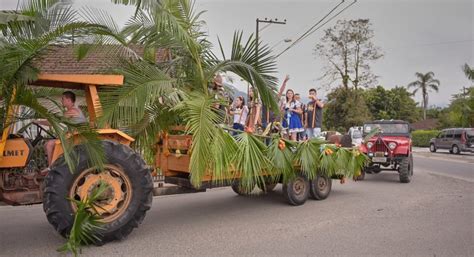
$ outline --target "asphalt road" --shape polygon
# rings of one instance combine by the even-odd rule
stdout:
[[[229,188],[217,189],[204,193],[156,197],[144,223],[124,241],[111,243],[101,247],[85,247],[81,256],[474,256],[474,202],[473,159],[458,159],[447,157],[433,156],[417,153],[415,160],[415,174],[410,184],[399,184],[397,173],[385,172],[367,176],[365,181],[347,183],[343,185],[333,180],[333,191],[328,199],[321,201],[309,200],[304,206],[294,207],[287,205],[283,198],[279,186],[274,193],[249,197],[237,197]],[[20,207],[0,206],[0,256],[62,256],[54,250],[65,242],[47,222],[41,205]]]

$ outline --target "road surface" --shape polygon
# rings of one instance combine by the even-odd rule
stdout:
[[[238,197],[228,188],[214,189],[206,193],[156,197],[152,207],[142,225],[124,241],[111,243],[101,247],[85,247],[81,256],[474,256],[474,199],[473,158],[452,158],[448,155],[438,155],[415,153],[415,174],[410,184],[399,184],[397,173],[385,172],[375,175],[367,175],[365,181],[347,183],[343,185],[333,180],[333,191],[328,199],[321,201],[308,200],[304,206],[294,207],[287,205],[282,196],[280,186],[272,193],[247,197]],[[47,222],[41,205],[20,207],[0,206],[0,256],[63,256],[55,251],[64,241]]]

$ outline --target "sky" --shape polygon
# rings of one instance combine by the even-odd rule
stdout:
[[[371,68],[375,75],[379,76],[378,83],[387,89],[397,86],[405,86],[416,79],[415,73],[433,71],[441,83],[439,92],[430,94],[429,105],[446,106],[449,102],[452,94],[459,93],[463,87],[472,86],[460,68],[465,62],[474,67],[474,0],[357,0],[359,1],[321,29],[312,34],[278,58],[278,71],[276,75],[281,81],[287,73],[291,76],[287,86],[305,96],[309,88],[321,86],[322,68],[326,62],[314,54],[314,47],[323,35],[325,29],[335,24],[338,19],[352,19],[367,18],[371,21],[375,34],[373,42],[382,49],[384,57],[372,63]],[[209,39],[215,46],[215,54],[220,54],[217,43],[218,36],[224,45],[225,50],[229,51],[233,34],[237,30],[243,31],[247,36],[255,32],[255,19],[260,18],[275,18],[288,20],[286,25],[272,25],[259,32],[263,42],[275,47],[275,54],[280,52],[289,44],[281,41],[285,39],[295,39],[325,15],[339,0],[196,0],[197,11],[206,10],[201,18],[207,22],[203,30],[209,34]],[[74,5],[78,8],[86,5],[108,11],[115,19],[122,26],[133,13],[134,8],[112,4],[110,0],[75,0]],[[15,9],[18,0],[0,0],[0,9]],[[235,86],[242,90],[245,90],[239,81],[235,81]],[[323,90],[318,93],[320,98],[324,98],[327,92]],[[421,101],[421,96],[417,95],[414,100]],[[346,0],[347,5],[353,0]]]

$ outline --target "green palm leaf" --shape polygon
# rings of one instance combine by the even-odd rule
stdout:
[[[244,132],[236,136],[237,144],[237,152],[235,153],[234,164],[236,170],[240,175],[240,186],[246,191],[250,192],[254,188],[257,183],[265,184],[263,173],[266,172],[271,172],[273,169],[270,159],[265,155],[266,147],[262,140],[249,133]]]

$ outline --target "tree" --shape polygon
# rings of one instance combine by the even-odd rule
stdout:
[[[363,90],[359,89],[358,90],[352,89],[347,89],[340,87],[334,89],[327,95],[328,99],[328,102],[325,106],[323,125],[328,129],[335,130],[342,132],[346,132],[349,127],[356,126],[360,126],[365,122],[372,118],[364,98]]]
[[[325,35],[321,38],[321,42],[315,45],[315,53],[327,61],[328,63],[324,69],[324,73],[321,79],[327,80],[328,87],[335,83],[341,85],[348,90],[350,82],[355,89],[362,87],[368,87],[376,83],[377,76],[373,74],[370,68],[370,63],[382,57],[383,56],[379,47],[375,46],[372,41],[374,34],[373,30],[370,28],[371,24],[368,19],[359,19],[357,20],[339,20],[334,27],[325,30]]]
[[[438,92],[440,84],[440,80],[434,79],[434,74],[433,72],[429,72],[424,74],[417,72],[415,74],[418,79],[418,80],[410,83],[407,87],[409,89],[414,87],[413,94],[414,95],[420,90],[422,94],[423,119],[426,119],[426,111],[428,104],[428,93],[433,90],[433,91]]]
[[[449,106],[440,114],[440,122],[443,127],[474,127],[474,87],[469,88],[464,88],[462,92],[458,94],[454,94],[451,101]]]
[[[472,68],[466,63],[463,67],[463,71],[468,79],[471,81],[474,81],[474,69]]]
[[[403,87],[396,87],[389,90],[384,89],[381,85],[375,88],[364,91],[365,100],[374,119],[398,119],[405,120],[409,122],[416,122],[420,117],[419,113],[416,109],[416,102],[411,98],[411,94]]]

